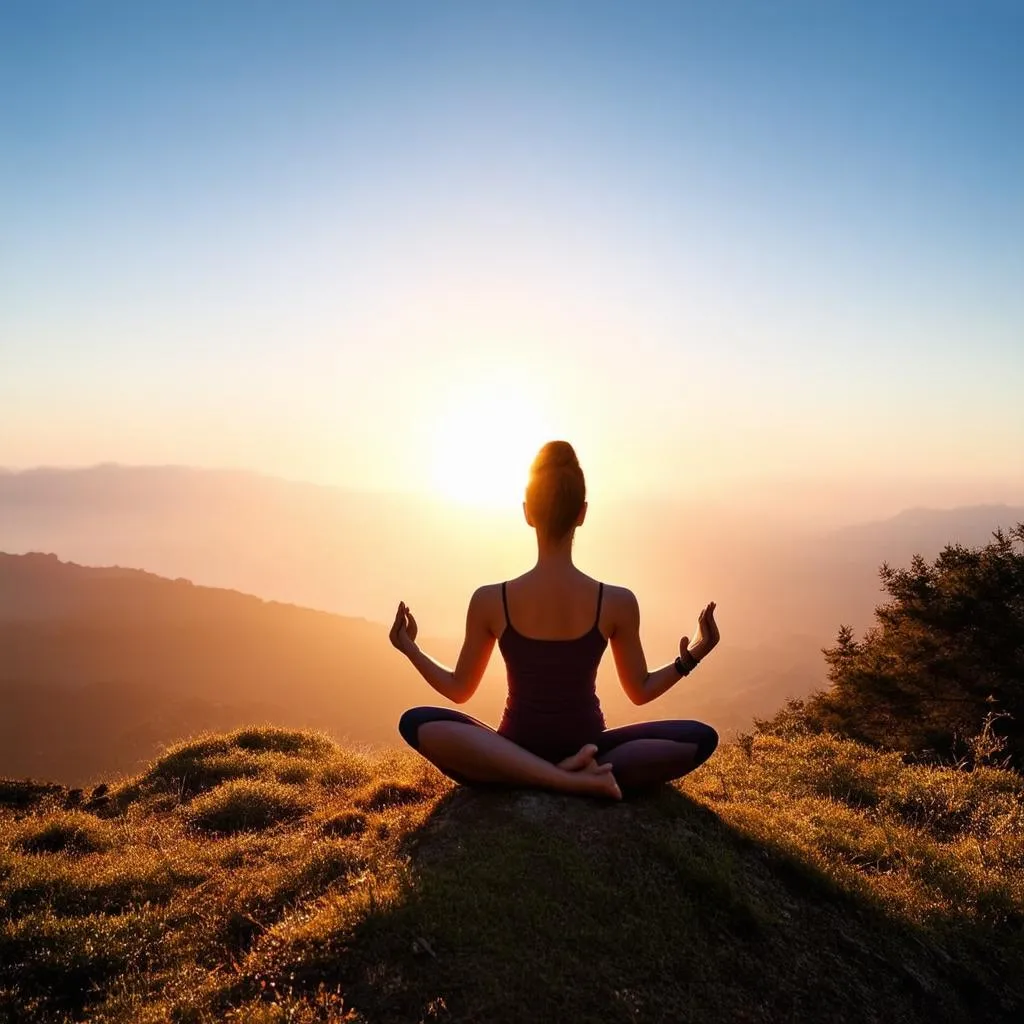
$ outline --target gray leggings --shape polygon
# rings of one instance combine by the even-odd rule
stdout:
[[[601,731],[592,741],[598,748],[596,759],[601,763],[612,763],[615,777],[623,791],[645,789],[681,777],[702,764],[714,753],[719,741],[718,735],[713,728],[701,722],[689,720],[668,720],[634,724]],[[449,708],[417,707],[405,712],[399,722],[399,732],[410,746],[419,751],[418,735],[419,727],[428,722],[449,721],[473,725],[492,731],[490,727],[466,714]],[[635,740],[653,740],[670,741],[655,745],[635,744]],[[446,771],[455,781],[469,785],[479,785]]]

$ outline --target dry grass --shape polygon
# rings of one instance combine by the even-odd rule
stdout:
[[[18,836],[12,840],[12,847],[28,854],[59,853],[78,855],[100,852],[109,849],[112,844],[112,829],[104,822],[98,820],[92,815],[75,811],[54,812],[42,819],[29,819],[22,827]]]

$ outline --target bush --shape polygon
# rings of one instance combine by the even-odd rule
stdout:
[[[1024,550],[1024,522],[1006,534],[996,530],[993,541],[978,550],[950,544],[930,565],[918,554],[906,570],[881,566],[880,578],[890,600],[875,611],[877,623],[859,640],[848,626],[840,627],[835,646],[824,650],[832,687],[803,701],[791,701],[772,719],[757,722],[759,730],[792,736],[803,730],[838,732],[864,743],[898,749],[917,756],[953,760],[968,766],[1005,762],[1024,768]]]

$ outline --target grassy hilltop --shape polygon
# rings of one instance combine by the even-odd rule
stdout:
[[[832,736],[759,737],[721,751],[695,775],[642,801],[613,805],[529,792],[482,794],[458,789],[408,754],[365,757],[314,733],[252,728],[186,742],[170,750],[145,772],[85,801],[59,787],[0,786],[0,1020],[125,1022],[567,1022],[1018,1020],[1024,1011],[1024,782],[1014,773],[985,767],[971,772],[915,766]]]

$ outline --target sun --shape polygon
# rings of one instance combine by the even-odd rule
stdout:
[[[433,487],[440,496],[462,504],[480,507],[514,507],[522,502],[529,466],[539,447],[548,439],[541,410],[525,394],[502,390],[463,396],[438,416],[432,449]]]

